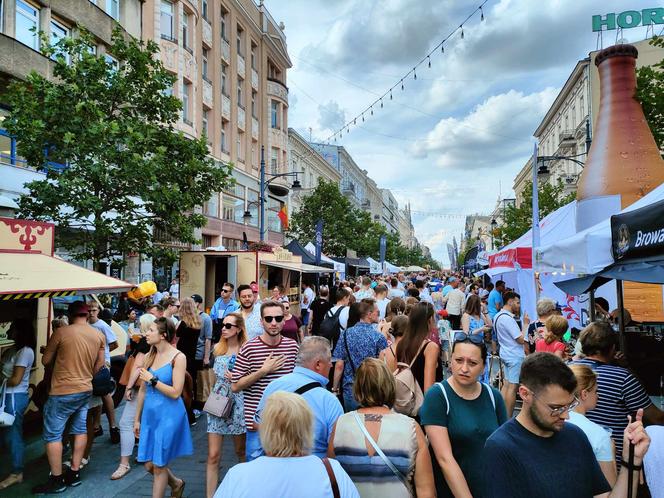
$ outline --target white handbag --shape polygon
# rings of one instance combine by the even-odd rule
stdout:
[[[13,425],[15,419],[15,415],[5,412],[5,406],[6,396],[7,380],[5,380],[2,385],[2,402],[0,406],[0,427],[9,427]],[[14,398],[14,394],[12,391],[12,406],[15,406]]]

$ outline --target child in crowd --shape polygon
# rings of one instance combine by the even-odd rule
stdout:
[[[441,358],[440,360],[444,370],[448,369],[449,363],[450,335],[451,325],[448,319],[448,311],[443,309],[438,311],[437,313],[440,318],[437,322],[438,333],[440,344]]]
[[[568,329],[568,322],[563,316],[557,315],[552,315],[545,321],[546,331],[543,338],[538,339],[536,342],[536,352],[547,352],[552,353],[564,359],[566,346],[563,341],[563,337],[566,333]]]

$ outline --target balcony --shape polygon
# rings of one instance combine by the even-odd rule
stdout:
[[[202,41],[208,48],[212,48],[212,43],[213,37],[211,24],[205,19],[202,19]]]
[[[186,51],[181,52],[183,56],[183,77],[191,83],[195,82],[197,77],[196,70],[196,62],[195,58],[191,52],[184,50]]]
[[[246,69],[244,57],[243,57],[239,54],[238,53],[237,60],[237,72],[240,77],[244,78],[246,73]]]
[[[251,134],[253,139],[258,140],[259,136],[259,124],[258,120],[254,117],[252,117],[252,129]]]
[[[159,40],[161,60],[165,68],[172,73],[178,73],[178,49],[177,40],[173,39],[168,39],[163,37]]]
[[[230,46],[228,41],[224,39],[222,39],[221,46],[221,54],[222,58],[226,63],[230,64]]]
[[[253,68],[251,70],[251,83],[252,89],[257,90],[258,90],[259,82],[258,72]]]
[[[284,84],[279,81],[271,79],[268,79],[267,86],[267,92],[268,96],[276,97],[282,100],[283,102],[288,103],[288,88]]]
[[[227,96],[222,94],[222,117],[225,119],[230,120],[231,110],[231,104],[230,97]]]
[[[241,130],[245,131],[246,121],[246,115],[244,107],[238,106],[238,126]]]
[[[559,146],[569,146],[576,145],[575,130],[562,130],[559,135]]]
[[[203,104],[209,109],[213,109],[213,87],[211,83],[207,79],[203,79],[203,83],[202,88],[203,88],[202,95]]]

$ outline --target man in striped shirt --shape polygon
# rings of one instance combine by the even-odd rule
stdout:
[[[597,386],[598,402],[596,408],[586,413],[588,419],[612,430],[612,438],[616,447],[616,458],[619,463],[622,453],[623,433],[628,424],[627,415],[633,415],[639,409],[643,409],[643,419],[644,425],[664,425],[664,413],[653,404],[639,381],[629,370],[612,364],[616,351],[616,334],[606,322],[593,322],[582,331],[580,338],[585,358],[574,363],[587,365],[595,371],[598,377]]]
[[[250,461],[260,454],[261,447],[258,432],[254,426],[254,414],[264,391],[270,382],[293,371],[298,350],[297,342],[281,335],[284,323],[284,308],[282,303],[274,301],[266,301],[261,304],[260,311],[263,334],[248,341],[243,345],[238,353],[232,375],[232,392],[244,392],[244,415],[247,432],[246,439],[246,460]]]

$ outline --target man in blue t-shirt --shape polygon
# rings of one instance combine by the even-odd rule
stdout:
[[[488,314],[493,321],[495,315],[502,309],[504,304],[502,295],[505,290],[505,282],[501,280],[496,282],[495,287],[489,294],[488,301]]]
[[[634,460],[631,470],[628,463],[623,464],[613,491],[606,480],[594,455],[593,450],[584,432],[576,426],[567,422],[569,411],[579,404],[574,395],[577,385],[574,374],[561,359],[549,353],[534,353],[526,358],[522,366],[519,393],[523,401],[523,408],[517,416],[500,427],[487,439],[483,456],[484,472],[491,475],[491,479],[487,479],[483,497],[488,498],[587,498],[592,497],[627,498],[628,473],[632,471],[635,484],[639,482],[639,470],[649,445],[649,439],[641,423],[642,409],[638,413],[635,422],[631,423],[625,431],[625,440],[634,442]],[[622,455],[623,462],[629,461],[626,453]]]
[[[213,343],[217,343],[221,335],[221,325],[224,317],[231,313],[240,310],[240,305],[237,301],[233,299],[234,285],[231,283],[224,283],[220,292],[220,297],[216,300],[211,309],[209,315],[213,325]]]

